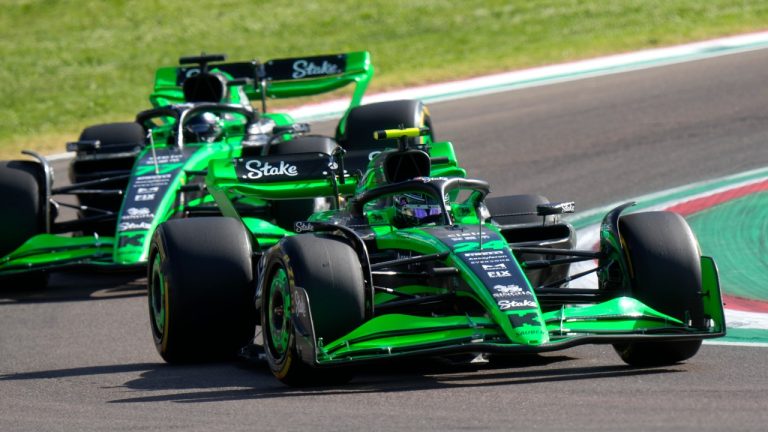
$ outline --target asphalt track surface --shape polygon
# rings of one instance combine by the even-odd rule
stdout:
[[[263,365],[240,362],[180,367],[165,365],[155,351],[150,334],[143,280],[127,275],[56,274],[47,291],[0,290],[0,430],[383,430],[677,430],[765,430],[768,419],[767,348],[706,345],[689,363],[663,368],[634,369],[624,366],[608,346],[586,346],[535,357],[520,358],[469,368],[430,362],[385,365],[363,369],[347,387],[304,390],[286,388],[273,379]],[[471,174],[491,181],[494,194],[539,192],[555,200],[575,200],[582,210],[663,189],[768,165],[768,54],[767,50],[432,105],[431,109],[438,136],[455,142],[460,161]],[[317,126],[316,131],[331,131],[328,123]]]

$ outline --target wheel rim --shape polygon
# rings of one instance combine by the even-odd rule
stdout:
[[[267,331],[269,336],[269,348],[276,358],[283,358],[287,352],[289,347],[290,331],[290,312],[291,302],[288,278],[284,268],[281,267],[275,271],[270,283],[270,288],[269,301],[267,307],[267,321],[269,328]]]
[[[149,292],[149,304],[151,319],[153,330],[158,339],[162,339],[164,332],[166,321],[166,295],[167,291],[166,287],[165,280],[160,270],[160,258],[158,253],[153,262],[151,282]]]

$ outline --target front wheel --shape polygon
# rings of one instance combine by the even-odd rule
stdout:
[[[700,256],[698,244],[689,226],[680,215],[670,212],[645,212],[620,217],[619,230],[631,271],[630,280],[631,295],[656,310],[676,318],[693,327],[702,328],[705,322],[701,292],[702,285]],[[693,357],[701,347],[701,340],[666,342],[637,342],[614,344],[615,349],[625,363],[635,366],[657,366],[675,364]]]
[[[232,358],[238,354],[240,349],[252,340],[255,328],[255,311],[253,303],[254,284],[250,236],[241,223],[233,218],[212,217],[172,220],[161,224],[153,237],[149,262],[148,295],[150,322],[156,348],[165,361],[172,363],[181,363]]]
[[[303,361],[297,347],[297,336],[294,320],[296,316],[298,288],[305,290],[308,297],[315,337],[329,343],[343,336],[361,324],[364,320],[365,300],[362,268],[354,249],[341,238],[306,234],[286,238],[270,250],[265,258],[264,273],[260,288],[261,296],[261,319],[265,353],[270,369],[278,379],[288,385],[297,386],[336,384],[352,378],[348,370],[323,368],[315,368]]]

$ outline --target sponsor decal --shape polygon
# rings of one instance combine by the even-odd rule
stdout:
[[[511,272],[509,271],[488,271],[487,274],[490,278],[494,278],[511,277]]]
[[[138,233],[125,235],[120,235],[118,242],[118,247],[122,248],[128,246],[138,246],[138,247],[142,246],[142,240],[144,236],[144,231]]]
[[[540,326],[541,324],[538,318],[538,314],[533,312],[518,315],[510,314],[508,317],[511,324],[515,327],[521,327],[524,325],[536,326]]]
[[[280,175],[293,177],[299,174],[297,166],[289,164],[284,161],[280,161],[278,166],[272,165],[268,162],[263,162],[260,160],[254,159],[245,163],[245,167],[248,172],[245,177],[249,179],[259,179],[266,176],[267,177]]]
[[[332,75],[342,73],[343,71],[339,66],[326,60],[322,61],[322,63],[318,64],[310,60],[305,60],[301,59],[294,62],[292,67],[293,71],[292,78],[299,79],[313,76]]]
[[[502,263],[498,263],[500,264],[482,264],[483,271],[484,270],[503,270],[507,269],[507,268],[506,264]]]
[[[117,225],[117,232],[143,231],[150,230],[160,204],[165,196],[169,193],[171,184],[181,171],[186,160],[197,150],[193,148],[186,148],[181,151],[168,151],[158,150],[157,157],[159,168],[159,173],[155,173],[155,161],[151,152],[146,152],[141,158],[134,170],[135,177],[132,178],[126,191],[125,203]],[[140,243],[145,240],[143,232],[135,241]],[[126,237],[120,236],[119,246],[123,245]]]
[[[533,308],[537,307],[536,302],[529,300],[523,300],[519,301],[515,300],[500,300],[497,304],[501,310],[505,310],[521,308]]]
[[[443,177],[438,177],[418,176],[420,177],[415,177],[413,180],[421,181],[425,183],[429,183],[435,181],[444,181],[451,180],[449,179],[451,178],[442,176]]]
[[[300,316],[306,317],[308,314],[308,306],[305,297],[294,290],[293,300],[293,304],[292,306],[295,313]]]
[[[446,238],[450,241],[455,242],[478,241],[481,237],[484,242],[491,239],[490,235],[484,232],[481,234],[476,231],[469,231],[465,232],[459,232],[447,234]]]
[[[140,219],[149,218],[153,218],[154,216],[150,209],[146,207],[137,208],[135,207],[131,207],[126,210],[124,216],[123,214],[122,220]]]
[[[467,258],[472,262],[478,262],[485,259],[492,259],[506,258],[505,254],[503,250],[486,250],[488,251],[474,252],[467,252],[462,255]]]
[[[287,156],[266,156],[250,159],[239,158],[232,160],[237,177],[244,182],[278,182],[328,178],[329,168],[333,168],[334,161],[327,155],[320,153],[303,153]]]
[[[561,208],[564,214],[565,213],[574,213],[575,211],[575,202],[564,202],[562,203],[557,205],[556,207]]]
[[[278,59],[268,61],[264,65],[264,70],[267,78],[275,81],[295,79],[304,79],[316,77],[329,76],[341,74],[346,70],[346,55],[342,54],[341,55],[321,56],[316,56],[300,58]]]
[[[300,222],[295,222],[294,227],[295,232],[298,233],[309,232],[313,232],[314,230],[314,225],[308,222],[298,221]]]
[[[151,223],[145,222],[137,222],[139,223],[131,222],[122,222],[119,226],[119,231],[142,230],[149,230],[151,227]]]
[[[524,290],[520,286],[513,284],[508,285],[495,285],[493,288],[494,291],[493,296],[497,298],[504,297],[530,296],[530,293]]]

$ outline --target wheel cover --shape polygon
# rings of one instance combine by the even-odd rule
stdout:
[[[166,320],[166,308],[167,290],[165,280],[160,269],[160,258],[158,253],[153,261],[152,270],[152,274],[149,291],[149,306],[153,331],[160,340],[164,335]]]
[[[280,267],[275,272],[270,282],[269,298],[267,308],[268,342],[268,347],[277,359],[285,356],[289,349],[290,333],[290,317],[291,301],[289,284],[287,275],[284,268]]]

